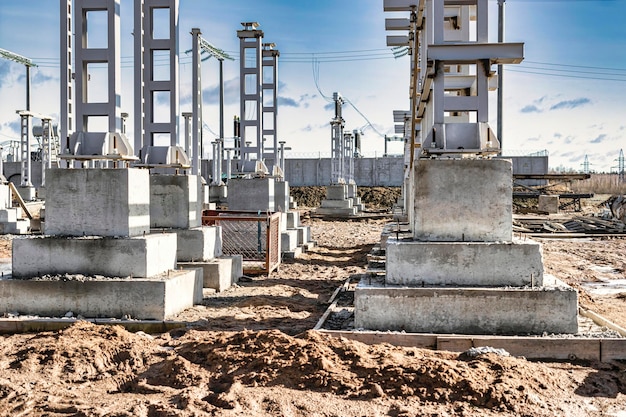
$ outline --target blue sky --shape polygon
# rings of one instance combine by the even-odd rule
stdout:
[[[382,0],[180,0],[179,18],[181,62],[180,74],[181,112],[190,110],[191,69],[190,58],[183,53],[191,46],[190,28],[199,27],[208,41],[237,57],[239,41],[235,34],[243,21],[258,21],[265,35],[264,42],[274,42],[281,53],[279,61],[279,135],[299,156],[330,152],[330,120],[334,115],[325,98],[338,90],[355,105],[362,115],[349,105],[344,108],[346,129],[364,129],[363,150],[370,155],[383,153],[383,140],[379,134],[393,134],[392,110],[408,108],[408,57],[395,60],[385,42],[384,18],[405,16],[382,12]],[[593,169],[607,171],[616,166],[619,150],[626,146],[626,28],[622,18],[626,13],[626,0],[506,0],[506,41],[525,42],[525,61],[521,65],[505,67],[504,150],[514,154],[548,149],[551,167],[564,166],[579,170],[586,154]],[[0,0],[0,47],[33,59],[40,66],[32,71],[32,110],[56,116],[59,111],[59,5],[57,0]],[[25,107],[24,66],[0,59],[0,142],[18,137],[19,121],[15,111]],[[132,114],[132,29],[132,0],[122,0],[122,109]],[[204,120],[215,133],[219,128],[217,101],[218,65],[214,59],[203,64]],[[238,113],[238,62],[227,62],[224,67],[226,84],[226,137],[232,134],[231,117]],[[490,0],[491,38],[496,41],[497,0]],[[491,125],[496,128],[495,97],[491,96]],[[397,142],[391,150],[402,152]]]

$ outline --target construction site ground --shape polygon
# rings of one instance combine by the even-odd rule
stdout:
[[[350,276],[365,272],[370,251],[379,241],[385,219],[330,221],[307,217],[308,209],[302,209],[303,223],[311,225],[316,247],[299,258],[285,261],[272,276],[246,277],[229,290],[216,294],[206,291],[203,304],[185,311],[175,318],[193,325],[158,334],[132,333],[118,326],[105,326],[79,322],[65,330],[0,336],[0,415],[15,416],[373,416],[563,416],[626,416],[626,362],[538,361],[489,353],[472,357],[466,354],[381,344],[367,345],[343,338],[334,338],[312,331],[328,307],[334,293]],[[545,270],[579,289],[580,305],[626,328],[626,290],[610,283],[623,281],[626,264],[626,239],[619,237],[542,239]],[[11,238],[0,239],[0,258],[10,262]]]

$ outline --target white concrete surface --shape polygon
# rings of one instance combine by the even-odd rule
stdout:
[[[290,252],[294,251],[297,246],[298,248],[298,238],[299,234],[298,230],[294,229],[290,229],[285,231],[281,233],[281,252]]]
[[[70,169],[52,168],[47,171],[46,184],[48,194],[46,204],[46,233],[50,235],[73,236],[97,236],[120,237],[140,236],[150,231],[150,184],[148,170],[133,169]]]
[[[91,236],[80,238],[46,236],[13,240],[12,265],[14,278],[28,278],[51,274],[66,274],[100,275],[108,277],[151,277],[175,268],[177,240],[176,233],[158,233],[140,237],[124,238],[97,237]]]

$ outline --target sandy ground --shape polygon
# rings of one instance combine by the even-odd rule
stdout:
[[[364,271],[367,253],[379,238],[384,221],[336,222],[309,219],[318,247],[295,260],[286,262],[271,277],[253,277],[222,293],[206,296],[203,304],[183,312],[178,318],[196,323],[194,327],[157,335],[130,333],[121,328],[80,323],[62,332],[0,336],[0,415],[15,416],[449,416],[626,416],[626,363],[586,363],[532,362],[525,359],[487,354],[472,358],[462,354],[381,345],[371,346],[343,339],[331,339],[311,331],[328,305],[332,292],[350,275]],[[608,296],[589,294],[582,282],[624,278],[625,239],[587,240],[544,240],[545,269],[579,288],[581,304],[623,325],[626,300],[620,293]],[[9,239],[0,240],[0,259],[8,257]]]

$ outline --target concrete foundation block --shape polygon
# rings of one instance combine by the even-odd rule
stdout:
[[[215,289],[218,292],[224,291],[232,286],[232,270],[233,258],[218,258],[200,262],[179,262],[178,267],[183,269],[194,268],[200,268],[203,272],[203,287]]]
[[[265,178],[258,178],[246,179],[238,178],[229,180],[228,201],[228,206],[229,210],[260,211],[264,212],[268,211],[275,212],[275,192],[274,188],[275,182],[274,178],[269,177]]]
[[[529,240],[503,243],[491,242],[422,242],[398,239],[394,236],[386,239],[386,283],[391,284],[414,286],[429,285],[457,286],[543,286],[543,268],[541,247],[539,243]]]
[[[12,265],[14,278],[28,278],[46,275],[70,274],[99,275],[107,277],[151,277],[176,268],[176,233],[159,233],[140,237],[124,238],[92,237],[77,238],[48,236],[13,240]]]
[[[289,202],[290,194],[289,185],[287,181],[276,181],[274,185],[275,195],[275,211],[287,212],[289,209]]]
[[[326,200],[346,200],[348,197],[348,186],[344,184],[338,184],[336,185],[330,185],[326,187]]]
[[[226,203],[228,196],[228,187],[225,185],[208,185],[208,198],[208,202],[215,203]]]
[[[0,223],[16,222],[18,217],[17,216],[18,212],[16,208],[8,208],[4,209],[0,209]]]
[[[297,227],[300,226],[300,218],[299,214],[301,214],[297,211],[290,211],[286,213],[287,217],[287,229],[292,229]]]
[[[535,288],[516,288],[510,287],[488,288],[459,288],[429,287],[419,288],[383,285],[379,283],[370,284],[366,277],[355,288],[355,327],[361,329],[388,331],[401,331],[423,333],[435,333],[520,335],[549,333],[562,334],[572,334],[578,331],[577,314],[578,306],[576,290],[555,279],[554,286]]]
[[[176,233],[177,237],[177,248],[176,255],[178,262],[185,262],[202,261],[212,259],[222,255],[222,230],[220,226],[204,226],[191,229],[171,229],[170,231]]]
[[[122,237],[139,236],[149,233],[150,227],[150,180],[148,171],[134,168],[124,169],[69,169],[54,168],[46,170],[46,186],[48,190],[48,197],[46,203],[46,232],[51,235],[72,236],[95,236]]]
[[[222,258],[230,259],[232,260],[232,264],[231,273],[232,271],[231,279],[233,284],[238,282],[240,278],[244,275],[243,272],[243,255],[236,254],[234,255],[222,256]]]
[[[72,280],[52,279],[40,280],[0,279],[0,311],[43,316],[62,316],[70,311],[76,316],[80,315],[87,318],[120,318],[127,316],[137,319],[152,320],[164,320],[202,301],[202,274],[197,269],[187,271],[172,271],[149,278],[92,278],[84,280]]]
[[[348,209],[353,207],[353,203],[352,200],[348,199],[344,200],[331,200],[327,199],[321,201],[321,208],[331,208]]]
[[[414,166],[414,181],[413,232],[415,240],[428,241],[512,241],[512,165],[509,159],[420,159]]]
[[[299,241],[299,236],[301,232],[295,229],[291,229],[281,233],[281,252],[293,252],[298,245]]]
[[[358,194],[357,191],[357,185],[355,184],[348,184],[346,185],[347,193],[347,197],[353,199],[353,198],[357,198]]]
[[[152,174],[150,177],[150,224],[152,228],[175,228],[184,229],[193,228],[201,226],[202,195],[201,188],[201,178],[196,175],[172,175]]]
[[[296,228],[298,239],[298,246],[302,246],[303,245],[310,241],[311,234],[310,233],[310,227],[308,226],[300,226]]]
[[[30,201],[35,200],[37,195],[36,190],[34,186],[19,186],[15,188],[17,188],[18,192],[22,198],[22,199],[26,201]]]
[[[357,215],[357,211],[356,207],[352,207],[344,209],[345,208],[328,208],[320,207],[315,210],[316,214],[325,216],[338,217],[349,217]]]
[[[538,211],[546,212],[550,214],[554,214],[558,213],[559,209],[559,195],[540,195],[538,198]]]

